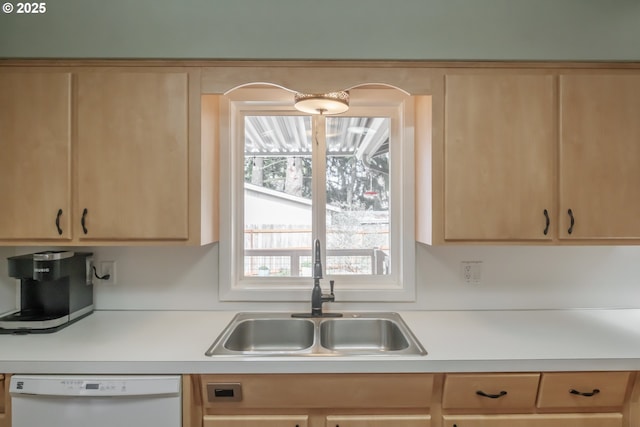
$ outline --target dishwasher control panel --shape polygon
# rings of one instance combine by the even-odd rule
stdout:
[[[58,376],[54,375],[44,376],[15,375],[11,377],[10,394],[15,395],[21,394],[30,395],[69,396],[125,396],[148,395],[152,394],[175,395],[180,394],[181,388],[180,376]]]
[[[99,380],[71,380],[63,379],[59,382],[65,389],[79,393],[86,391],[91,392],[119,393],[118,392],[126,394],[127,390],[127,381]]]

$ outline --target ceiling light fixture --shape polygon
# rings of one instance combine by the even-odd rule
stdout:
[[[323,94],[312,94],[296,93],[294,99],[294,104],[296,109],[305,113],[326,115],[339,114],[345,112],[349,109],[349,93],[346,91],[339,91]]]

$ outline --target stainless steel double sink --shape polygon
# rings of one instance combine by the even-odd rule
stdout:
[[[238,313],[206,352],[207,356],[233,355],[262,356],[379,355],[426,355],[426,351],[402,319],[398,313],[374,313],[343,313],[342,317],[323,317],[295,318],[289,313]]]

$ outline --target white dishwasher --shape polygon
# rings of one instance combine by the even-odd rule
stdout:
[[[102,376],[76,375],[12,375],[10,385],[12,412],[12,427],[86,427],[130,427],[146,426],[163,427],[180,427],[182,422],[181,407],[181,385],[180,376],[156,376],[148,375],[122,376],[106,375]]]

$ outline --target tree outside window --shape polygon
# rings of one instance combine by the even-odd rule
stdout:
[[[326,248],[324,265],[327,274],[342,275],[374,275],[388,274],[390,269],[389,225],[390,221],[389,134],[390,119],[386,117],[329,117],[314,121],[311,116],[246,115],[244,130],[245,223],[244,228],[245,276],[265,275],[260,268],[266,265],[271,273],[277,276],[311,276],[311,236],[319,236]],[[318,217],[326,223],[323,231],[313,229],[314,217]],[[321,170],[313,171],[313,156],[320,157]],[[277,213],[276,217],[263,214],[268,208]],[[323,193],[314,199],[314,188]],[[325,126],[322,132],[314,127]],[[327,200],[323,207],[318,200]]]

